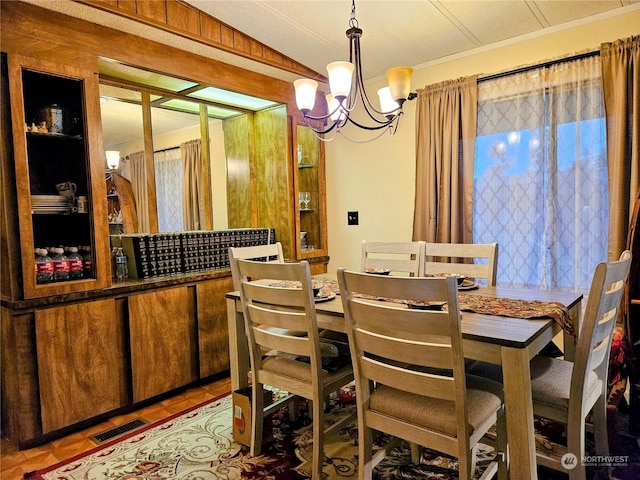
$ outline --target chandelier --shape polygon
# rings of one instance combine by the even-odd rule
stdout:
[[[380,108],[376,108],[371,102],[365,90],[362,73],[360,41],[362,33],[355,15],[355,0],[352,0],[349,28],[346,32],[350,46],[349,62],[339,61],[328,64],[327,69],[331,94],[326,95],[328,114],[321,116],[311,116],[309,113],[314,107],[318,83],[311,79],[298,79],[294,83],[297,107],[302,112],[305,124],[314,131],[319,138],[328,141],[333,139],[338,132],[348,140],[356,142],[346,136],[340,131],[349,123],[368,131],[382,130],[380,134],[362,143],[375,140],[388,131],[392,136],[395,132],[403,112],[402,108],[404,101],[414,99],[417,95],[410,92],[410,82],[413,69],[409,67],[394,67],[385,72],[389,86],[377,90]],[[354,120],[351,115],[358,103],[359,98],[368,117],[367,124]],[[318,129],[311,121],[321,121],[324,127]],[[329,138],[320,136],[334,132]]]

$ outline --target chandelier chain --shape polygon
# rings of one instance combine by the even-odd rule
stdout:
[[[358,20],[356,19],[355,12],[355,0],[352,0],[352,5],[349,23],[350,28],[358,28],[359,26]]]

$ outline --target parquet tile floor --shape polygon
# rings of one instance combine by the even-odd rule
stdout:
[[[141,418],[151,423],[231,391],[230,377],[225,377],[203,385],[190,388],[158,402],[123,415],[118,416],[80,431],[52,441],[43,445],[25,450],[19,450],[3,438],[0,445],[0,480],[21,480],[25,473],[44,468],[89,450],[98,446],[89,438],[92,436],[128,422],[136,418]]]

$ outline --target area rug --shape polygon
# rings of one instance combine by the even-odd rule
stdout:
[[[26,475],[26,480],[187,480],[230,479],[296,480],[308,478],[311,464],[311,427],[306,402],[299,402],[299,410],[296,421],[291,420],[286,406],[273,414],[265,428],[267,437],[262,455],[250,457],[248,448],[233,442],[232,430],[232,396],[227,394],[155,423],[144,426],[124,436],[63,462]],[[457,478],[457,464],[453,459],[425,451],[421,465],[407,466],[410,455],[407,445],[400,445],[376,471],[376,479],[409,478],[452,480]],[[357,428],[351,425],[325,439],[324,480],[334,480],[357,477]],[[355,406],[348,391],[333,400],[327,421],[334,421],[337,416],[349,414]],[[481,453],[481,464],[489,460],[493,455]]]
[[[155,423],[144,426],[124,436],[63,462],[24,476],[28,480],[194,480],[232,479],[297,480],[308,478],[311,464],[311,427],[306,402],[300,402],[296,420],[292,421],[286,406],[273,414],[265,425],[265,444],[262,455],[250,457],[248,448],[234,442],[232,432],[232,396],[227,394]],[[419,464],[411,464],[409,446],[401,444],[374,471],[375,480],[410,479],[454,480],[458,478],[456,459],[425,449]],[[355,425],[350,425],[325,439],[324,480],[357,479],[357,430]],[[334,421],[339,416],[347,414],[354,409],[352,391],[343,391],[333,400],[327,421]],[[630,465],[616,472],[614,478],[628,479],[636,478],[639,455],[630,453]],[[478,477],[493,457],[493,451],[483,445],[478,456]],[[539,472],[539,479],[566,478],[563,474],[544,470]],[[603,472],[587,471],[588,479],[601,479]],[[379,437],[379,444],[383,444],[387,439]]]

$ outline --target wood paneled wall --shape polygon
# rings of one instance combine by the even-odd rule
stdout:
[[[224,139],[227,164],[227,204],[228,228],[242,228],[256,224],[252,218],[251,164],[250,159],[251,143],[250,126],[253,116],[243,115],[223,122]]]
[[[318,79],[325,82],[328,80],[322,75],[228,25],[186,3],[176,0],[77,0],[81,3],[145,23],[219,49],[271,66],[304,76]]]
[[[295,225],[291,216],[292,176],[289,157],[289,132],[286,106],[278,106],[249,115],[245,115],[224,121],[224,136],[228,170],[227,187],[229,228],[257,227],[275,228],[277,241],[282,242],[285,258],[295,258],[293,236]]]
[[[294,239],[295,225],[291,213],[292,189],[293,181],[289,158],[288,125],[286,106],[280,106],[255,113],[254,137],[255,147],[255,184],[258,192],[257,201],[258,222],[256,227],[268,227],[276,229],[276,239],[282,243],[283,251],[285,258],[292,259],[296,257],[294,250]]]

